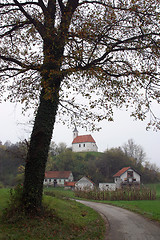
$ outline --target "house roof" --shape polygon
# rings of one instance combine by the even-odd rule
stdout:
[[[123,168],[115,174],[114,173],[113,177],[119,177],[124,173],[132,167],[125,167]]]
[[[92,183],[94,186],[95,184],[95,183],[85,176],[83,177],[78,181],[76,183],[82,182],[80,181],[84,178],[88,181]]]
[[[77,143],[84,143],[88,142],[95,143],[95,141],[91,135],[80,135],[82,136],[78,136],[73,140],[72,144]]]
[[[69,187],[74,187],[76,182],[64,182],[64,186]]]
[[[47,171],[49,172],[45,172],[45,178],[52,178],[57,179],[55,178],[60,179],[65,179],[66,178],[67,179],[70,175],[72,172],[70,171]]]

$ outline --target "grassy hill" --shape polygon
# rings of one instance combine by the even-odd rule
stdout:
[[[9,197],[9,189],[0,189],[0,239],[9,240],[7,239],[22,240],[52,240],[50,239],[59,240],[84,240],[88,239],[97,240],[103,240],[105,231],[105,225],[103,220],[99,214],[91,209],[77,202],[60,198],[48,196],[44,196],[44,205],[46,205],[48,209],[43,216],[32,218],[27,217],[22,214],[14,214],[8,218],[3,218],[2,213],[5,207],[7,207],[7,201]]]

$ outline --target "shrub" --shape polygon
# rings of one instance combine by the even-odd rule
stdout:
[[[22,200],[23,186],[21,183],[14,188],[10,189],[10,195],[7,208],[4,210],[3,215],[3,221],[12,222],[14,222],[18,220],[23,218],[25,214],[24,213],[22,205]]]
[[[22,204],[22,200],[21,202],[22,198],[23,190],[23,186],[22,184],[18,184],[16,187],[10,190],[10,194],[9,205],[11,207],[17,208],[18,207]]]

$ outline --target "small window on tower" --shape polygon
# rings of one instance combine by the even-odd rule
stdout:
[[[81,147],[81,144],[79,144],[79,147]]]
[[[83,144],[83,147],[85,147],[85,144]]]

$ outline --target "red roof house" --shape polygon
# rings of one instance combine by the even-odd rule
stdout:
[[[140,184],[140,174],[132,168],[130,167],[124,167],[115,174],[113,175],[115,183],[117,184],[117,187],[121,186],[119,185],[136,184]]]
[[[49,172],[45,172],[45,176],[44,185],[55,185],[55,184],[60,186],[64,186],[64,183],[67,182],[72,182],[73,180],[73,175],[71,171],[47,171]]]
[[[117,172],[117,173],[112,176],[114,177],[119,177],[129,169],[131,168],[129,167],[125,167],[123,168]]]

